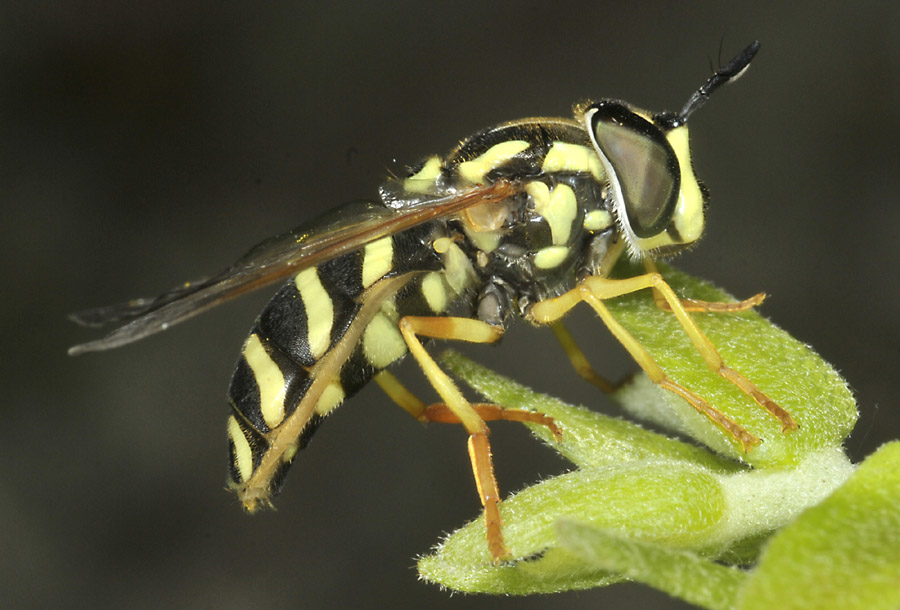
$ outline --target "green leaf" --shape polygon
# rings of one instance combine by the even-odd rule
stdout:
[[[526,559],[501,566],[492,566],[486,547],[483,521],[473,521],[444,541],[434,554],[419,561],[419,570],[422,577],[461,591],[518,594],[578,589],[609,584],[622,577],[602,570],[562,550],[553,525],[560,519],[574,519],[634,540],[655,542],[671,549],[688,549],[727,561],[745,559],[731,550],[733,544],[763,535],[783,526],[808,506],[816,503],[847,476],[852,468],[838,452],[816,455],[798,471],[776,472],[752,471],[726,475],[712,473],[702,467],[678,461],[637,461],[614,466],[585,468],[543,481],[520,492],[500,505],[505,537],[513,556]]]
[[[576,458],[583,468],[545,481],[521,491],[501,504],[504,535],[513,555],[523,560],[500,566],[492,565],[487,551],[483,521],[475,520],[445,540],[433,555],[420,559],[419,570],[422,577],[461,591],[519,594],[589,588],[618,582],[623,576],[606,572],[560,548],[554,524],[561,518],[573,519],[638,540],[656,542],[673,549],[689,549],[727,561],[743,561],[754,556],[755,544],[740,546],[747,541],[758,541],[794,518],[804,509],[820,501],[849,476],[853,468],[839,448],[826,448],[811,454],[795,467],[752,470],[737,464],[729,464],[708,451],[640,428],[635,424],[591,412],[533,392],[455,353],[446,353],[442,360],[453,372],[463,375],[492,401],[532,408],[554,417],[563,432],[563,442],[556,444],[543,426],[530,425],[533,431],[564,455]]]
[[[734,386],[709,369],[673,315],[658,308],[646,290],[607,302],[610,311],[648,350],[671,378],[704,398],[761,439],[762,444],[745,454],[738,443],[679,397],[657,388],[643,376],[616,394],[616,400],[629,414],[693,437],[721,454],[757,467],[784,466],[799,463],[807,454],[829,446],[839,446],[851,431],[858,416],[855,402],[845,382],[835,370],[811,349],[753,311],[733,314],[709,313],[691,314],[698,325],[714,344],[727,364],[741,373],[791,414],[800,427],[797,431],[782,433],[780,423]],[[665,266],[660,266],[665,278],[679,296],[709,301],[734,301],[733,297],[707,283]],[[660,409],[660,397],[670,407]]]
[[[824,502],[806,512],[794,523],[775,536],[765,551],[758,568],[754,571],[741,595],[740,610],[795,610],[806,609],[829,610],[883,610],[900,608],[900,442],[895,441],[884,446],[864,461],[854,475]]]
[[[746,574],[737,568],[718,565],[692,552],[672,549],[662,545],[638,541],[574,521],[562,520],[557,524],[558,536],[563,547],[587,562],[608,571],[621,574],[632,580],[639,581],[696,605],[713,610],[727,610],[732,608],[742,585],[746,582]]]
[[[886,610],[900,608],[900,442],[894,442],[883,447],[865,461],[846,483],[820,504],[805,511],[798,519],[772,538],[757,568],[749,573],[717,564],[695,553],[639,540],[578,522],[562,520],[557,524],[558,537],[562,546],[593,566],[642,582],[692,603],[713,610],[737,609],[742,610]]]
[[[620,464],[629,461],[652,459],[683,460],[702,465],[716,471],[733,472],[744,468],[739,464],[719,457],[706,450],[648,430],[633,422],[601,414],[583,407],[569,405],[555,398],[538,393],[480,365],[455,351],[447,350],[440,357],[441,363],[492,403],[540,412],[554,418],[563,435],[563,442],[557,443],[545,425],[526,424],[534,434],[575,464],[582,467]]]
[[[444,364],[490,401],[504,406],[532,409],[553,417],[564,435],[557,444],[544,426],[528,424],[534,433],[580,468],[527,488],[501,504],[504,538],[516,560],[496,567],[489,559],[483,522],[477,519],[450,536],[429,556],[419,560],[421,577],[461,591],[520,594],[604,586],[642,573],[640,567],[655,566],[642,580],[678,594],[669,575],[656,572],[661,564],[642,557],[640,565],[608,564],[575,549],[555,525],[561,521],[574,522],[620,540],[629,550],[623,557],[641,557],[641,553],[687,557],[695,563],[713,559],[725,563],[752,563],[766,538],[829,495],[854,470],[840,447],[858,416],[846,383],[811,350],[753,312],[693,315],[729,365],[738,370],[794,416],[801,429],[783,434],[779,422],[729,382],[710,371],[673,315],[656,307],[648,290],[607,302],[614,315],[639,339],[672,379],[695,392],[760,438],[762,444],[746,454],[738,442],[679,398],[659,389],[642,375],[612,396],[627,412],[694,439],[714,451],[643,429],[634,423],[602,415],[535,393],[452,352],[443,357]],[[664,275],[680,296],[711,301],[729,301],[731,297],[697,280],[663,267]],[[738,579],[729,571],[727,590],[704,592],[709,608],[732,595]],[[560,366],[567,367],[561,353]]]
[[[558,550],[554,525],[559,518],[569,516],[603,527],[640,534],[647,539],[668,541],[674,544],[694,546],[703,542],[702,536],[722,518],[724,499],[715,480],[700,468],[685,463],[661,462],[634,462],[616,466],[582,469],[553,478],[524,490],[502,505],[503,530],[506,541],[514,556],[527,559],[509,565],[493,566],[486,549],[484,524],[479,520],[471,523],[446,540],[435,555],[421,560],[418,567],[421,575],[457,590],[522,594],[599,586],[619,579]]]

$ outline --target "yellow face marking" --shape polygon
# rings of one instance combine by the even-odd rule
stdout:
[[[673,217],[674,224],[684,243],[691,243],[699,239],[703,231],[704,225],[703,196],[690,159],[689,138],[687,125],[672,130],[666,136],[678,159],[681,172],[681,190]]]
[[[283,374],[277,364],[271,359],[258,336],[254,332],[247,340],[243,349],[243,356],[250,367],[258,386],[260,398],[260,409],[264,420],[269,427],[274,428],[280,424],[284,417],[284,401],[286,390],[286,384]]]
[[[421,283],[421,289],[423,294],[430,309],[435,313],[441,313],[447,308],[448,302],[447,290],[442,275],[438,272],[429,272],[423,279]]]
[[[310,352],[316,360],[320,359],[330,346],[334,315],[333,302],[319,279],[316,268],[309,268],[295,275],[295,285],[300,295],[307,313],[307,336]]]
[[[362,272],[362,284],[364,288],[368,288],[390,271],[392,267],[393,251],[393,241],[389,235],[366,245],[364,250]]]
[[[592,231],[602,231],[613,225],[613,219],[610,213],[605,210],[593,210],[585,215],[583,226],[585,230]]]
[[[345,393],[339,381],[334,379],[325,389],[316,404],[315,411],[321,415],[325,415],[342,403],[345,397]]]
[[[235,468],[239,475],[241,480],[235,483],[239,483],[247,480],[252,473],[252,452],[248,441],[244,435],[242,430],[235,416],[231,415],[228,419],[227,424],[227,433],[234,447],[234,454]]]
[[[561,172],[579,172],[590,173],[598,182],[603,182],[604,173],[599,159],[593,149],[586,146],[564,142],[554,142],[546,156],[541,170],[546,173]]]
[[[530,143],[520,140],[509,140],[495,145],[476,158],[459,164],[459,173],[461,177],[472,183],[480,183],[488,172],[509,160],[513,156],[529,148]]]
[[[415,174],[405,179],[403,183],[404,190],[411,193],[426,193],[431,192],[436,180],[440,176],[441,162],[440,156],[431,156],[425,163],[422,168]]]
[[[562,263],[566,258],[570,249],[565,246],[550,246],[542,249],[537,252],[534,257],[534,262],[535,266],[541,269],[551,269],[556,267]]]
[[[663,231],[649,238],[633,239],[642,253],[669,246],[692,243],[701,237],[704,227],[703,197],[699,184],[693,172],[690,156],[688,132],[687,126],[682,126],[667,132],[666,137],[678,159],[681,177],[681,187],[671,221],[681,237],[677,242],[668,231]]]
[[[383,312],[379,312],[368,325],[363,335],[363,353],[370,364],[379,369],[385,368],[405,354],[407,350],[406,344],[399,330],[396,322],[392,320]]]
[[[547,186],[541,182],[531,182],[526,187],[526,191],[534,197],[535,205],[535,211],[544,218],[551,230],[552,242],[555,246],[567,243],[571,235],[572,224],[578,212],[578,207],[574,191],[568,185],[562,184],[557,185],[553,190],[546,194]]]

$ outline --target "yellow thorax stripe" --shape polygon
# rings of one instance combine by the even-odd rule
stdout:
[[[553,143],[544,160],[542,167],[543,173],[566,172],[579,172],[590,173],[597,181],[602,182],[604,173],[599,159],[593,148],[587,146],[558,141]]]
[[[509,160],[513,156],[532,146],[529,142],[521,140],[509,140],[495,145],[476,158],[459,164],[459,170],[460,176],[469,182],[477,184],[481,182],[486,174],[493,169]]]
[[[565,184],[558,184],[551,192],[545,182],[533,181],[526,186],[526,192],[533,198],[535,211],[544,218],[551,230],[552,244],[557,245],[566,244],[570,239],[573,222],[578,213],[578,207],[576,197],[572,188]]]
[[[535,266],[541,269],[551,269],[560,265],[566,258],[569,253],[569,248],[566,246],[548,246],[535,253],[534,260]]]
[[[440,175],[441,165],[441,159],[437,156],[431,156],[424,164],[420,171],[404,180],[403,185],[404,190],[411,193],[429,193],[433,187],[435,182]]]
[[[606,209],[597,209],[586,213],[583,222],[583,229],[590,231],[602,231],[612,226],[613,222],[612,216]]]

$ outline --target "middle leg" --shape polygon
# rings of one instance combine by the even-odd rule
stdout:
[[[489,430],[484,420],[475,408],[467,401],[448,375],[441,370],[419,340],[419,336],[484,343],[494,342],[502,336],[502,329],[474,319],[453,317],[429,317],[407,316],[400,319],[399,328],[410,352],[419,364],[431,384],[443,400],[447,408],[469,433],[468,450],[478,493],[485,512],[486,537],[492,560],[496,564],[511,557],[503,539],[499,509],[500,500],[499,489],[494,474],[489,439]],[[426,415],[427,409],[422,409],[421,415]]]

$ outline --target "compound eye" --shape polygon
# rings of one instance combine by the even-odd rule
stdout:
[[[660,129],[623,104],[616,102],[602,102],[590,108],[591,135],[609,177],[616,206],[621,217],[623,212],[634,235],[639,238],[648,238],[658,235],[666,230],[673,216],[680,188],[680,173],[677,157]]]

